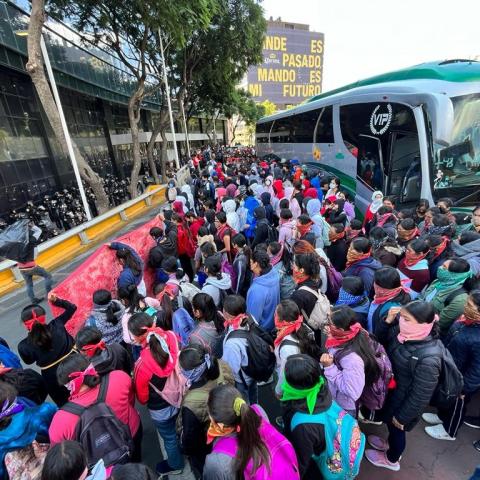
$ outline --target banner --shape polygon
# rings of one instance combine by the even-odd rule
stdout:
[[[93,303],[93,294],[96,290],[103,289],[108,290],[112,293],[112,297],[116,299],[117,287],[117,279],[121,271],[122,267],[116,257],[116,252],[103,244],[92,255],[51,291],[59,298],[69,301],[77,306],[77,310],[66,326],[67,331],[73,336],[82,328],[92,309]],[[155,226],[162,226],[162,222],[156,217],[143,225],[114,240],[128,245],[135,249],[144,262],[144,278],[148,293],[151,293],[155,271],[147,266],[148,253],[155,243],[149,233],[150,229]],[[62,313],[63,309],[50,304],[51,311],[54,317]]]

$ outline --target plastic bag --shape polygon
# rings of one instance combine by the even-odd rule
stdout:
[[[0,233],[0,256],[17,262],[24,263],[34,260],[34,245],[30,245],[29,220],[27,219],[22,219],[7,227],[4,231]]]

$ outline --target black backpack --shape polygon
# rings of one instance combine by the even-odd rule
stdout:
[[[451,354],[441,341],[437,340],[435,344],[422,348],[418,349],[412,357],[411,365],[413,370],[417,362],[422,359],[439,353],[439,348],[441,352],[442,364],[439,380],[431,399],[430,404],[437,407],[448,407],[454,402],[461,393],[463,388],[463,376],[457,367]]]
[[[257,224],[263,223],[267,228],[268,233],[267,242],[269,243],[273,242],[277,242],[279,234],[278,230],[271,225],[269,224],[268,220],[264,219],[261,219]]]
[[[79,420],[75,430],[75,438],[82,446],[86,454],[88,467],[91,468],[102,458],[106,467],[130,462],[134,446],[129,427],[119,420],[105,401],[108,388],[109,375],[102,377],[99,394],[96,402],[87,408],[72,402],[66,403],[61,409],[78,416]]]
[[[251,378],[259,382],[267,381],[272,375],[276,365],[276,360],[273,348],[273,341],[272,337],[252,320],[249,325],[249,330],[236,330],[232,332],[227,336],[227,340],[230,338],[247,338],[247,347],[248,365],[240,369],[240,376],[245,386],[247,386],[243,375],[243,372]]]

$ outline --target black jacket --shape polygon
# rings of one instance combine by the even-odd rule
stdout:
[[[463,393],[473,394],[480,389],[480,324],[478,323],[468,326],[463,323],[455,322],[449,330],[445,343],[463,377],[464,381]]]
[[[440,340],[433,334],[420,341],[407,341],[402,344],[398,341],[399,325],[395,320],[392,324],[388,324],[383,320],[377,325],[376,333],[378,340],[386,347],[386,351],[391,362],[397,388],[389,392],[383,411],[384,420],[388,422],[394,417],[404,426],[406,431],[410,431],[416,425],[425,409],[429,404],[438,382],[442,365],[442,353]],[[438,353],[427,356],[421,356],[420,352],[423,348],[438,344]]]
[[[339,272],[343,271],[346,267],[347,253],[348,247],[345,239],[341,239],[331,243],[331,245],[325,248],[325,252],[331,263],[334,268]]]
[[[65,325],[75,312],[77,308],[75,305],[65,300],[57,299],[55,305],[64,309],[63,313],[48,323],[47,327],[52,336],[52,348],[47,351],[34,345],[28,336],[19,343],[18,348],[18,353],[25,364],[29,365],[35,363],[40,367],[44,367],[50,365],[66,355],[72,350],[74,343],[73,339],[65,328]],[[69,394],[68,390],[63,386],[58,385],[56,374],[58,363],[50,368],[42,370],[42,375],[45,381],[48,392],[55,403],[60,407],[68,400]]]
[[[259,244],[263,243],[268,242],[268,221],[264,218],[262,219],[258,219],[255,230],[255,234],[254,239],[251,246],[252,250]]]
[[[285,402],[285,409],[283,417],[285,428],[285,434],[292,444],[296,453],[299,465],[300,476],[302,480],[317,480],[322,477],[316,463],[312,458],[312,454],[318,456],[325,450],[326,446],[325,434],[323,425],[318,423],[304,423],[297,426],[292,432],[290,428],[291,422],[293,417],[296,412],[308,413],[306,401],[302,400],[298,401],[291,401]],[[331,406],[332,400],[326,381],[324,387],[320,390],[313,414],[324,412]]]
[[[129,353],[121,344],[113,343],[114,344],[107,345],[105,350],[104,350],[98,355],[94,356],[91,360],[98,374],[102,376],[107,374],[115,370],[121,370],[130,375],[131,375],[133,367],[132,357]]]

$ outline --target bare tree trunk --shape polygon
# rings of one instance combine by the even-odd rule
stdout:
[[[157,122],[153,127],[151,136],[147,146],[147,156],[150,168],[152,168],[151,165],[155,166],[155,170],[153,174],[155,179],[156,184],[161,182],[160,181],[156,167],[155,161],[153,153],[155,146],[156,139],[161,132],[167,128],[168,124],[168,110],[163,107],[160,111],[160,116]],[[164,170],[162,170],[160,175],[164,176]],[[162,152],[160,156],[162,162]],[[162,148],[163,150],[163,143]]]
[[[131,173],[130,184],[130,190],[132,198],[135,198],[138,194],[137,187],[141,165],[141,157],[139,137],[139,125],[141,114],[141,104],[144,94],[144,79],[142,78],[138,81],[137,88],[130,98],[128,104],[128,114],[130,126],[132,141],[133,164]]]
[[[28,61],[25,68],[31,77],[44,111],[52,129],[64,153],[68,156],[68,150],[66,141],[63,131],[59,113],[45,73],[40,43],[45,19],[44,0],[32,0],[32,7],[29,24],[27,41],[28,53]],[[85,180],[95,193],[97,206],[99,213],[103,213],[109,209],[109,201],[104,189],[100,176],[93,171],[86,161],[76,145],[72,140],[76,160],[82,179]]]

